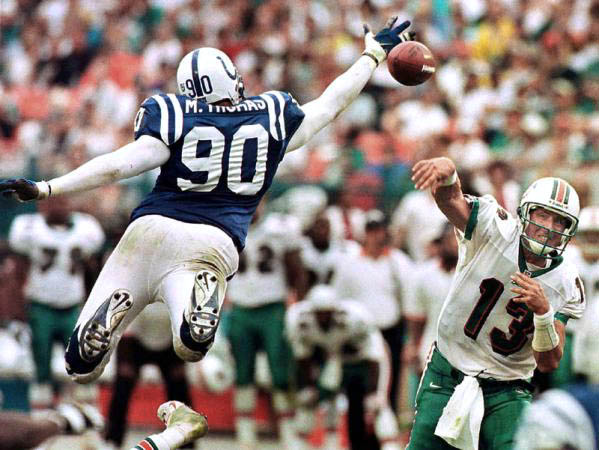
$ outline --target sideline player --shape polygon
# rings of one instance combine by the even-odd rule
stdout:
[[[264,213],[264,202],[258,207],[248,233],[247,245],[240,257],[238,273],[228,286],[227,296],[232,305],[229,315],[229,328],[228,335],[235,362],[235,390],[234,397],[236,438],[241,447],[245,449],[257,448],[257,435],[255,413],[257,398],[257,388],[255,382],[256,358],[259,350],[264,350],[272,380],[272,406],[277,419],[280,447],[293,449],[294,437],[292,419],[293,413],[289,390],[291,377],[291,354],[284,332],[286,302],[291,290],[300,298],[304,296],[306,275],[299,252],[300,225],[293,217],[275,213]]]
[[[579,196],[568,183],[558,178],[543,178],[536,181],[525,191],[520,202],[519,221],[507,213],[491,196],[477,197],[464,196],[454,163],[448,158],[441,157],[417,162],[413,168],[413,181],[418,189],[431,188],[437,205],[459,232],[459,259],[453,284],[441,312],[438,327],[438,341],[422,377],[416,400],[416,413],[408,449],[453,448],[448,443],[463,448],[509,449],[513,447],[515,431],[522,411],[532,398],[528,381],[537,367],[544,372],[553,371],[560,363],[564,342],[565,325],[569,318],[580,318],[584,308],[584,291],[575,267],[561,257],[565,247],[576,232],[579,210]]]
[[[196,49],[185,56],[178,67],[177,82],[180,95],[166,94],[152,96],[143,103],[134,121],[135,141],[115,151],[95,158],[62,177],[37,183],[23,179],[0,182],[0,190],[23,201],[39,199],[90,189],[160,167],[161,171],[153,190],[132,213],[131,223],[101,272],[80,315],[65,355],[67,371],[76,382],[87,383],[99,377],[125,328],[149,302],[164,301],[169,309],[175,352],[185,361],[201,360],[212,344],[219,322],[227,281],[238,269],[238,252],[243,249],[250,220],[260,200],[271,184],[278,165],[287,151],[298,149],[322,128],[334,120],[359,94],[376,68],[396,45],[414,37],[405,29],[411,24],[407,21],[394,28],[395,16],[375,37],[365,25],[365,51],[347,71],[335,79],[317,99],[300,107],[287,92],[271,91],[245,99],[242,79],[227,54],[212,48]]]
[[[314,422],[314,414],[319,400],[319,392],[333,395],[342,389],[348,398],[348,432],[352,450],[375,448],[379,445],[382,450],[400,450],[398,422],[390,405],[387,392],[391,382],[391,364],[389,350],[381,333],[375,325],[366,307],[359,302],[339,299],[331,286],[317,285],[309,291],[306,299],[291,306],[286,315],[286,329],[298,367],[298,427],[303,434],[311,433]]]
[[[56,339],[66,348],[72,331],[87,293],[85,287],[85,273],[92,255],[99,251],[106,237],[96,217],[73,210],[68,197],[61,197],[52,202],[40,203],[40,213],[18,215],[14,220],[11,226],[8,239],[9,245],[15,252],[25,255],[30,262],[25,294],[29,304],[28,322],[31,328],[32,340],[32,348],[36,372],[36,383],[33,387],[31,396],[34,403],[38,406],[48,407],[52,405],[54,394],[53,390],[57,381],[53,379],[51,369],[52,348]]]

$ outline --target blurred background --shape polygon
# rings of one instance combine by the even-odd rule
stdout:
[[[384,63],[352,106],[304,147],[284,157],[266,204],[266,212],[289,216],[297,223],[297,248],[309,283],[330,282],[337,263],[333,258],[328,276],[318,280],[319,255],[313,252],[330,246],[318,244],[319,232],[351,253],[349,242],[364,243],[369,210],[382,211],[389,244],[405,253],[416,267],[435,257],[443,224],[426,194],[414,194],[409,168],[420,159],[446,155],[455,160],[465,192],[493,195],[506,210],[515,214],[521,193],[534,178],[551,175],[565,178],[578,190],[582,207],[599,204],[599,2],[595,0],[396,0],[104,0],[0,0],[0,178],[22,177],[45,180],[68,172],[89,159],[122,146],[133,138],[133,119],[142,100],[158,92],[176,92],[175,75],[180,58],[196,47],[215,46],[229,54],[243,77],[247,96],[273,89],[290,91],[301,105],[317,97],[331,81],[349,67],[363,51],[362,22],[378,30],[391,14],[410,21],[419,39],[431,49],[438,63],[435,76],[418,87],[403,87],[390,77]],[[96,402],[106,414],[117,374],[114,366],[93,389],[78,393],[63,374],[61,339],[58,332],[47,334],[54,352],[52,373],[41,380],[31,348],[32,304],[38,303],[29,278],[41,256],[11,241],[11,227],[22,214],[49,214],[40,203],[18,204],[0,198],[0,317],[5,335],[15,343],[0,372],[4,409],[28,410],[57,403],[64,394]],[[127,225],[130,212],[153,185],[156,172],[71,197],[64,209],[96,219],[99,231],[77,259],[83,289],[89,289],[104,261]],[[185,367],[193,407],[206,412],[216,435],[224,432],[224,441],[204,448],[226,448],[224,442],[234,441],[235,419],[230,373],[219,376],[224,385],[210,387],[197,366]],[[130,434],[159,428],[154,412],[164,397],[160,372],[154,365],[144,366],[129,405]],[[258,381],[257,421],[261,436],[273,443],[274,419],[268,400],[268,367],[259,364],[266,380]],[[403,366],[397,413],[404,435],[410,428],[414,354]],[[406,320],[414,294],[402,293],[400,323]],[[287,285],[286,302],[304,295],[292,279]],[[340,449],[349,444],[339,438]],[[401,345],[410,342],[406,332]]]

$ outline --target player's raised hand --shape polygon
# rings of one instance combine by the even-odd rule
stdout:
[[[384,28],[374,36],[368,24],[364,24],[365,42],[365,54],[373,55],[379,64],[384,61],[391,50],[400,43],[410,40],[414,40],[415,36],[415,32],[405,30],[411,25],[410,21],[405,21],[396,27],[392,27],[397,20],[397,16],[392,16],[387,22]]]
[[[23,202],[38,199],[40,196],[40,190],[35,182],[24,178],[12,179],[0,181],[0,191],[4,197],[13,198],[19,201]]]
[[[456,169],[454,163],[449,158],[439,157],[420,161],[413,166],[412,171],[412,180],[414,183],[416,188],[422,190],[429,188],[435,190],[447,180],[454,175]]]
[[[524,303],[534,314],[541,315],[546,313],[550,310],[550,305],[542,287],[539,283],[527,275],[519,272],[517,272],[510,277],[514,285],[511,290],[511,292],[517,295],[511,299],[518,303]]]

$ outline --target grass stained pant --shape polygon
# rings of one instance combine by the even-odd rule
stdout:
[[[416,398],[416,411],[409,444],[406,450],[423,450],[450,449],[454,448],[433,433],[444,409],[456,387],[463,380],[464,374],[453,367],[443,356],[435,346],[433,353],[422,377]],[[484,397],[484,414],[481,426],[479,440],[479,450],[509,450],[513,448],[515,435],[523,409],[532,401],[532,385],[523,380],[509,381],[501,381],[478,378]]]

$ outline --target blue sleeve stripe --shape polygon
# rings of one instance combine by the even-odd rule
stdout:
[[[284,113],[285,104],[285,100],[280,92],[278,92],[274,91],[273,93],[279,103],[279,122],[281,133],[281,140],[285,140],[286,138],[286,131]]]
[[[173,143],[178,141],[182,135],[183,127],[183,113],[181,105],[177,97],[173,94],[167,94],[167,96],[171,101],[173,106],[174,112],[174,117],[175,121]]]
[[[268,110],[269,121],[270,125],[270,133],[277,141],[281,140],[277,131],[276,126],[276,118],[275,105],[272,97],[266,94],[262,94],[260,97],[266,102]]]
[[[167,145],[171,144],[170,143],[169,138],[169,118],[168,107],[164,99],[159,95],[155,95],[151,97],[158,103],[160,110],[161,115],[160,132],[162,141]]]

